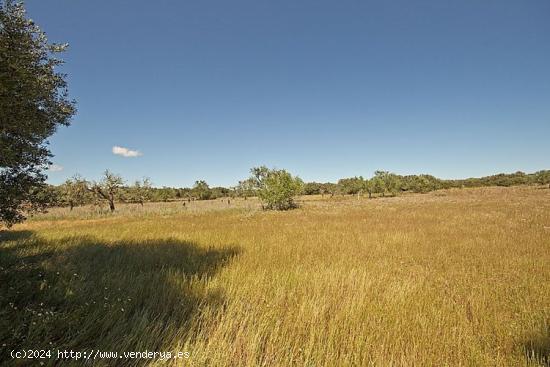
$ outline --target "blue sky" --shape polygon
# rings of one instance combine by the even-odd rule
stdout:
[[[403,174],[428,173],[445,178],[478,176],[520,170],[529,172],[550,167],[550,2],[546,0],[502,1],[366,1],[280,0],[122,1],[26,0],[28,12],[54,42],[69,42],[70,48],[65,57],[71,97],[77,99],[79,111],[70,127],[61,129],[50,139],[55,163],[64,169],[49,174],[51,183],[58,183],[78,172],[88,179],[96,179],[106,167],[130,180],[147,176],[158,186],[188,186],[200,178],[214,185],[232,185],[247,175],[250,167],[262,164],[287,169],[308,181],[331,181],[355,175],[370,176],[376,168]],[[114,146],[140,151],[139,157],[124,157],[112,153]]]

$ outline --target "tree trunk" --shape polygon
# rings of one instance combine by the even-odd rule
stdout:
[[[110,193],[109,196],[108,200],[109,202],[110,211],[113,212],[115,211],[114,197],[113,193]]]

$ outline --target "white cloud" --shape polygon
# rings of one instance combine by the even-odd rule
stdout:
[[[112,151],[113,154],[118,155],[125,157],[135,157],[142,156],[142,153],[136,150],[131,150],[127,148],[118,146],[113,146]]]
[[[64,168],[63,166],[55,164],[51,164],[48,168],[48,171],[53,172],[59,172],[63,170]]]

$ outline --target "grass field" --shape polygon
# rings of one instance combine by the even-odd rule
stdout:
[[[371,199],[314,197],[302,200],[300,209],[284,212],[261,212],[256,200],[195,202],[184,207],[179,203],[124,206],[115,215],[96,213],[89,208],[57,209],[0,234],[0,362],[16,364],[7,353],[13,348],[124,351],[188,351],[191,357],[184,360],[96,360],[94,365],[123,365],[304,366],[515,366],[550,364],[550,190],[532,187],[451,190],[392,198]],[[44,360],[45,365],[58,365],[55,360]]]

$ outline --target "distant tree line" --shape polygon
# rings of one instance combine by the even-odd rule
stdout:
[[[145,202],[164,202],[182,200],[209,200],[223,197],[234,196],[231,189],[220,187],[210,188],[205,181],[197,181],[192,188],[177,188],[165,187],[159,188],[153,187],[150,179],[146,178],[127,184],[121,176],[106,170],[100,181],[89,181],[77,175],[67,180],[61,185],[47,185],[41,192],[42,201],[47,202],[49,206],[60,206],[72,208],[84,205],[108,206],[111,211],[115,211],[117,202],[139,204],[143,206]]]
[[[544,170],[529,174],[520,171],[510,174],[500,174],[478,178],[457,179],[453,180],[437,178],[431,175],[424,174],[416,175],[400,175],[380,170],[375,172],[373,177],[369,179],[359,176],[341,179],[336,183],[320,183],[312,182],[304,184],[303,195],[366,195],[370,197],[379,196],[394,196],[404,192],[425,193],[441,189],[498,186],[537,185],[550,185],[550,170]]]
[[[340,179],[337,183],[324,183],[310,182],[306,183],[282,169],[272,169],[262,166],[251,169],[251,176],[232,187],[210,187],[205,180],[196,181],[192,188],[153,187],[150,179],[146,178],[127,184],[122,177],[106,170],[100,181],[87,181],[78,175],[57,186],[47,185],[41,193],[41,201],[49,203],[49,206],[63,206],[71,208],[90,204],[107,207],[114,212],[117,202],[141,204],[148,202],[211,200],[222,198],[243,198],[258,197],[262,202],[265,209],[287,210],[296,207],[295,196],[300,195],[353,195],[370,197],[393,197],[405,192],[424,193],[442,189],[483,187],[492,186],[540,185],[550,186],[550,169],[528,174],[519,171],[511,174],[500,174],[478,178],[459,179],[455,180],[440,179],[428,174],[414,175],[401,175],[381,170],[375,171],[371,179],[360,176]]]

